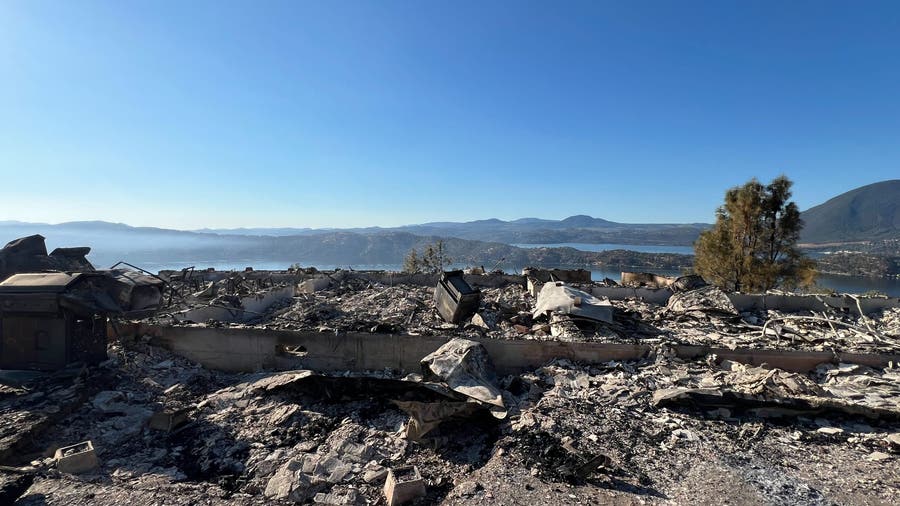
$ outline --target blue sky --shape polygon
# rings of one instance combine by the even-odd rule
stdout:
[[[4,0],[0,12],[0,219],[55,222],[92,219],[177,228],[249,226],[387,226],[431,221],[590,215],[623,222],[709,222],[726,189],[755,176],[766,181],[783,172],[795,181],[795,200],[804,209],[854,187],[900,176],[900,2],[734,2],[730,1],[514,2],[467,1],[275,2],[120,2]]]

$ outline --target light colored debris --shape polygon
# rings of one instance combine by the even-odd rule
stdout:
[[[455,338],[421,360],[421,364],[425,379],[435,378],[447,383],[451,389],[473,399],[500,409],[491,411],[500,418],[505,417],[505,408],[501,393],[496,384],[496,377],[491,360],[483,346],[479,343],[465,339]]]
[[[404,466],[395,468],[389,470],[384,487],[384,493],[388,506],[398,506],[409,502],[426,494],[425,483],[418,469],[414,466]]]
[[[711,312],[737,315],[737,311],[733,304],[723,291],[717,287],[713,286],[706,286],[693,290],[675,293],[669,299],[667,306],[668,310],[675,313],[700,312]]]
[[[583,291],[576,289],[561,282],[545,283],[538,295],[533,315],[535,319],[548,313],[563,314],[609,323],[613,323],[613,308],[611,304]]]

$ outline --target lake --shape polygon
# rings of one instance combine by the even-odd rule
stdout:
[[[647,253],[673,253],[689,255],[693,255],[694,251],[692,246],[651,245],[608,244],[567,243],[555,243],[551,244],[512,244],[512,246],[529,249],[547,247],[545,248],[568,247],[583,251],[599,252],[619,249]]]

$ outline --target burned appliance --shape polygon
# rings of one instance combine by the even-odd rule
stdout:
[[[94,363],[106,359],[106,318],[93,315],[78,314],[63,307],[60,298],[78,279],[82,274],[52,273],[16,274],[0,284],[0,368],[51,370],[62,368],[68,363],[79,361]]]
[[[0,369],[57,370],[72,362],[97,363],[106,359],[106,339],[107,317],[111,315],[133,317],[149,315],[158,309],[162,300],[162,281],[130,271],[115,270],[76,273],[48,272],[15,274],[0,283]]]
[[[465,281],[462,270],[443,272],[434,292],[434,302],[438,312],[444,320],[450,323],[458,323],[464,320],[476,312],[480,302],[481,292],[473,288]]]

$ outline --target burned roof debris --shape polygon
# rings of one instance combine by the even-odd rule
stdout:
[[[57,248],[48,255],[44,237],[40,235],[34,235],[10,241],[0,251],[0,281],[15,273],[54,271],[63,271],[86,272],[92,271],[95,269],[85,257],[90,251],[90,247],[64,248]]]

